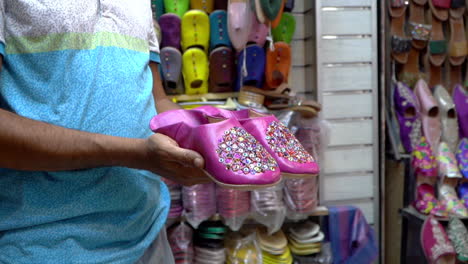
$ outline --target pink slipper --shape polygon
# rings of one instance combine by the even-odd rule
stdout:
[[[437,177],[438,173],[437,168],[437,164],[435,156],[432,154],[434,153],[431,147],[426,140],[425,137],[422,137],[419,145],[414,148],[412,155],[412,166],[414,170],[414,176],[433,177]]]
[[[428,184],[422,184],[417,187],[415,202],[414,200],[413,204],[414,208],[421,213],[427,215],[433,215],[439,217],[447,217],[448,213],[446,207],[444,206],[436,199],[434,187]]]
[[[228,7],[228,33],[231,41],[234,47],[238,51],[244,49],[248,41],[249,36],[251,28],[252,18],[251,10],[247,0],[239,0],[233,1],[229,0]]]
[[[423,249],[425,255],[430,264],[456,264],[456,252],[448,238],[443,226],[433,217],[428,217],[425,221],[422,227],[421,232],[421,245]]]
[[[221,118],[233,118],[238,120],[242,126],[258,140],[276,160],[281,171],[282,176],[288,178],[301,178],[315,176],[319,173],[319,168],[313,157],[307,152],[286,126],[283,125],[275,116],[262,114],[249,109],[237,111],[229,111],[209,106],[205,106],[194,109],[195,111],[199,111],[209,116]]]
[[[256,18],[254,18],[251,33],[250,33],[248,41],[251,42],[255,43],[261,47],[263,47],[265,44],[268,33],[268,29],[267,25],[262,23],[258,22]]]
[[[439,111],[439,107],[429,88],[424,80],[420,79],[415,86],[415,94],[419,103],[422,122],[422,126],[423,134],[427,139],[433,149],[437,149],[440,141],[441,135],[441,123]]]
[[[236,119],[230,118],[222,121],[209,119],[206,115],[199,111],[180,110],[169,111],[159,114],[152,119],[150,123],[150,127],[152,131],[166,135],[173,139],[178,143],[180,147],[196,151],[204,157],[205,161],[205,170],[208,176],[218,184],[228,188],[249,190],[276,185],[281,180],[280,171],[276,162],[267,151],[252,135],[248,133]]]

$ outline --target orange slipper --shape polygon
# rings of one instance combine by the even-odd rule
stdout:
[[[283,42],[275,42],[274,45],[274,49],[267,49],[266,68],[265,76],[267,89],[274,89],[278,87],[283,83],[287,83],[288,82],[290,67],[291,69],[291,48],[287,43]]]
[[[284,8],[285,2],[287,0],[283,0],[281,4],[281,7],[279,12],[277,16],[274,20],[271,21],[271,26],[272,28],[276,28],[280,23],[282,16]]]

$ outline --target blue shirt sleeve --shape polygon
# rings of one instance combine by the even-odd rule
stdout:
[[[150,52],[150,61],[158,63],[160,63],[160,57],[159,53],[154,52]]]

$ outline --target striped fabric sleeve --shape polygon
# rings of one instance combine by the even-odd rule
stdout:
[[[3,56],[5,56],[5,7],[4,9],[5,4],[5,0],[0,0],[0,54]]]
[[[150,13],[149,18],[150,16],[149,27],[149,32],[148,36],[150,55],[150,61],[160,63],[160,58],[159,53],[160,53],[158,37],[157,38],[156,30],[155,26],[157,26],[157,23],[153,18],[151,7],[150,3],[149,5],[148,6],[148,10]],[[151,2],[149,0],[148,3],[149,3]],[[0,1],[4,1],[2,0],[0,0]]]

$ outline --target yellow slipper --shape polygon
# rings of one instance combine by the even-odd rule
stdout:
[[[183,55],[182,60],[183,64],[182,69],[184,80],[186,94],[204,94],[208,92],[208,81],[209,71],[208,60],[207,56],[201,49],[197,48],[191,48],[186,51]]]
[[[197,47],[201,49],[206,52],[208,52],[210,32],[210,28],[209,19],[208,15],[204,12],[200,10],[190,10],[184,14],[181,24],[181,42],[182,50],[184,51],[192,47]]]

